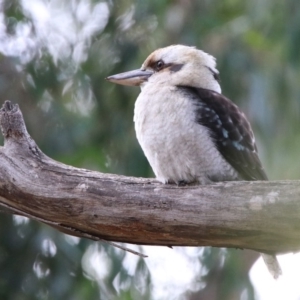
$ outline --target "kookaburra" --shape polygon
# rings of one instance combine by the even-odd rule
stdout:
[[[135,127],[137,138],[158,180],[164,183],[186,184],[191,183],[207,184],[219,181],[246,180],[268,180],[258,156],[254,135],[250,125],[245,116],[234,103],[221,94],[221,88],[219,82],[219,73],[216,67],[216,61],[214,57],[196,48],[182,45],[173,45],[155,51],[148,56],[140,69],[119,74],[108,77],[107,80],[119,84],[133,86],[140,86],[141,91],[135,103],[134,116]],[[270,271],[276,276],[281,272],[275,256],[263,255]]]

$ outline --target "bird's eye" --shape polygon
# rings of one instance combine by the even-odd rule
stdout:
[[[156,62],[155,69],[156,71],[160,71],[164,66],[164,62],[161,60],[160,60]]]

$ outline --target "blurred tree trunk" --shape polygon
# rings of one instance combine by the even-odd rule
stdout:
[[[246,293],[249,300],[254,299],[254,291],[249,279],[249,272],[252,266],[260,255],[256,252],[247,250],[240,251],[228,250],[229,254],[222,267],[218,263],[218,259],[216,259],[214,265],[209,270],[207,275],[204,279],[205,283],[205,287],[194,293],[191,292],[186,294],[187,298],[190,300],[240,300],[242,293]]]

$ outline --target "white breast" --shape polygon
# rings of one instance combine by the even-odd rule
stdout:
[[[134,119],[137,138],[158,180],[164,183],[169,182],[173,182],[177,183],[181,181],[190,182],[199,182],[203,184],[210,183],[212,178],[214,181],[233,180],[237,179],[237,174],[233,168],[225,161],[216,148],[210,137],[207,128],[195,122],[195,111],[193,102],[178,91],[176,87],[164,85],[148,84],[142,90],[135,104]]]

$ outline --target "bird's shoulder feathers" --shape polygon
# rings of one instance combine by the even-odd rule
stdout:
[[[224,96],[216,92],[210,90],[185,86],[178,86],[178,89],[189,96],[195,104],[196,116],[196,122],[208,128],[213,139],[220,153],[231,166],[238,172],[242,179],[247,180],[267,180],[267,176],[259,159],[253,133],[250,125],[245,116],[234,103]]]

